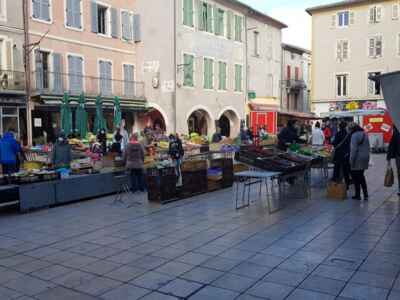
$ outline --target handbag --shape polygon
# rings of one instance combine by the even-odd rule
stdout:
[[[347,187],[345,183],[339,183],[332,181],[328,183],[327,188],[327,197],[328,199],[343,200],[347,199]]]
[[[392,187],[394,184],[394,175],[393,168],[389,165],[387,168],[384,181],[384,186],[387,187]]]

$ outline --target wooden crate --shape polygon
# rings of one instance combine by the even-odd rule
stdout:
[[[194,172],[203,170],[207,170],[207,161],[205,160],[187,160],[189,161],[184,161],[181,166],[181,171],[184,172]]]

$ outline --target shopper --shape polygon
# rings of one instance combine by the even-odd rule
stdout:
[[[219,127],[217,127],[216,132],[213,134],[212,139],[212,143],[218,143],[222,141],[222,137],[221,130]]]
[[[58,169],[63,168],[69,168],[72,159],[71,148],[71,147],[65,134],[65,133],[61,132],[58,137],[53,149],[52,156],[52,163],[54,167],[54,168]]]
[[[317,121],[312,131],[312,145],[315,146],[322,146],[324,145],[325,137],[323,132],[321,129],[321,124],[318,122]]]
[[[398,186],[399,184],[398,194],[400,197],[400,133],[396,126],[394,126],[393,131],[393,135],[390,142],[387,155],[387,160],[390,167],[391,163],[391,160],[394,159],[396,163],[397,172],[398,178]]]
[[[117,128],[113,136],[113,143],[111,147],[111,151],[109,152],[116,154],[122,154],[122,147],[123,137],[121,133],[121,129],[119,128]]]
[[[133,193],[138,191],[143,192],[145,191],[144,166],[144,160],[145,154],[143,145],[139,143],[138,139],[138,135],[136,133],[132,135],[130,141],[126,147],[124,152],[123,159],[125,163],[126,169],[129,171],[131,179],[131,189]]]
[[[295,143],[299,142],[299,137],[297,131],[295,127],[296,123],[296,120],[289,120],[286,127],[284,127],[278,135],[278,148],[283,151],[286,151],[289,145]]]
[[[369,200],[368,199],[368,191],[367,184],[365,176],[365,171],[369,168],[370,154],[370,145],[368,136],[360,126],[356,124],[351,124],[351,134],[350,159],[351,173],[352,177],[355,187],[355,194],[353,199],[357,200],[361,200],[361,187],[363,192],[365,201]]]
[[[169,137],[169,150],[168,152],[172,160],[174,161],[175,165],[177,180],[178,183],[181,177],[181,167],[182,159],[184,155],[184,151],[183,147],[182,142],[177,134],[172,136],[172,133]]]
[[[107,154],[107,136],[106,131],[105,129],[101,129],[98,134],[97,137],[97,139],[101,146],[103,156]]]
[[[350,160],[349,162],[350,154],[350,148],[351,136],[347,130],[347,123],[343,121],[339,125],[339,130],[333,139],[334,153],[333,157],[334,169],[333,176],[332,180],[336,182],[342,182],[343,177],[346,184],[347,189],[349,189],[351,183],[350,178]]]
[[[332,135],[332,131],[330,127],[329,121],[324,121],[322,125],[322,130],[324,134],[325,138],[325,142],[324,143],[325,145],[329,145],[331,141]]]
[[[4,137],[0,141],[0,162],[2,166],[2,170],[3,174],[10,175],[17,171],[17,158],[18,154],[22,151],[20,146],[16,140],[13,133],[9,131],[4,134]]]

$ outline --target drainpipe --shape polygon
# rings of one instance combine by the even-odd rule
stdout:
[[[249,104],[249,100],[248,96],[249,92],[249,79],[250,67],[248,63],[248,21],[247,17],[250,12],[251,11],[247,11],[247,13],[244,17],[245,29],[245,62],[246,78],[245,97],[245,108]],[[244,121],[246,122],[247,117],[246,114],[247,109],[245,109],[245,118]],[[248,125],[247,123],[246,126],[250,127],[250,121]]]
[[[173,55],[174,77],[174,87],[172,103],[173,105],[173,113],[174,119],[173,132],[176,133],[177,131],[177,120],[178,116],[177,109],[177,73],[178,69],[177,64],[177,21],[177,14],[176,9],[177,11],[177,5],[176,0],[173,0],[173,34],[174,32],[173,41]]]
[[[31,90],[31,76],[30,72],[31,68],[30,55],[29,44],[30,46],[29,35],[29,18],[28,5],[28,1],[23,0],[23,19],[24,41],[24,60],[25,82],[26,103],[27,133],[27,141],[28,147],[32,145],[32,111]]]

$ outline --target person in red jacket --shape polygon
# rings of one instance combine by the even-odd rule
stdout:
[[[322,128],[325,138],[325,143],[324,141],[325,145],[331,144],[330,143],[332,136],[332,131],[330,127],[329,122],[324,122],[322,126]]]

